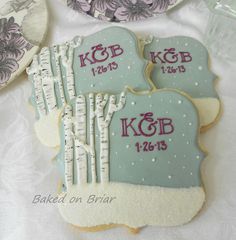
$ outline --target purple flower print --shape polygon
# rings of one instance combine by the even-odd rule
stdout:
[[[16,23],[14,22],[14,18],[12,17],[10,17],[8,21],[6,18],[4,18],[0,19],[0,40],[9,40],[11,38],[11,34],[14,33],[18,33],[20,30],[20,26]]]
[[[115,10],[120,6],[119,1],[109,0],[97,0],[93,2],[93,8],[94,8],[99,11],[101,12],[105,12],[107,9],[115,11],[113,10]]]
[[[7,57],[9,58],[13,58],[17,60],[17,61],[21,59],[23,56],[25,52],[25,48],[27,47],[28,43],[24,38],[22,35],[18,34],[12,34],[12,38],[8,41],[8,43],[5,48],[5,49],[7,53]]]
[[[170,6],[175,4],[178,0],[90,0],[92,1],[86,0],[67,0],[67,5],[75,10],[80,12],[84,12],[87,14],[103,20],[119,22],[120,21],[132,21],[141,20],[150,17],[154,16],[157,14],[165,12]]]
[[[12,74],[13,73],[19,68],[19,64],[18,63],[22,58],[27,50],[28,50],[33,47],[32,46],[22,35],[20,31],[20,27],[15,21],[13,17],[10,17],[8,20],[5,18],[0,19],[0,85],[5,84],[10,78]]]
[[[121,0],[119,1],[120,5],[115,12],[114,15],[119,21],[132,21],[141,20],[152,16],[152,14],[151,5],[153,1],[151,0]]]
[[[1,56],[0,54],[0,84],[3,84],[7,82],[11,76],[11,74],[17,70],[19,66],[16,60],[14,59],[6,58],[6,56]]]
[[[77,11],[87,12],[89,11],[91,7],[89,3],[85,0],[67,0],[67,5],[73,9]]]
[[[152,12],[155,13],[161,13],[165,12],[168,8],[170,6],[176,3],[178,1],[176,0],[154,0],[152,5],[151,8]]]

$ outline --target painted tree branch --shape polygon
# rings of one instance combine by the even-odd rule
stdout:
[[[67,89],[70,100],[74,98],[76,95],[75,88],[75,84],[73,67],[74,53],[74,49],[80,45],[81,43],[81,38],[77,38],[69,42],[66,42],[66,44],[60,45],[59,48],[60,55],[64,57],[61,58],[61,62],[65,70],[66,74],[67,85]]]

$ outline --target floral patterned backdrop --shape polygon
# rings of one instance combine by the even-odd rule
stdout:
[[[103,20],[118,22],[122,21],[135,21],[140,20],[151,17],[164,12],[168,10],[172,6],[177,3],[177,0],[67,0],[67,5],[73,9],[80,12],[85,13],[89,15],[97,18]]]
[[[9,19],[5,18],[0,19],[0,86],[6,83],[10,78],[13,72],[14,73],[19,67],[19,62],[22,58],[27,50],[28,51],[29,50],[34,46],[28,42],[23,36],[20,30],[20,26],[16,23],[14,17],[10,17]]]
[[[24,71],[38,50],[44,38],[45,38],[48,25],[48,12],[46,3],[49,0],[0,0],[0,90],[5,87],[9,83],[15,79],[18,79],[19,75]]]

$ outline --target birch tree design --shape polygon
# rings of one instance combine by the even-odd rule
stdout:
[[[62,45],[58,45],[51,47],[53,48],[44,47],[41,51],[39,55],[34,57],[31,65],[28,67],[27,72],[31,81],[33,85],[33,89],[34,103],[35,104],[40,117],[48,114],[55,109],[59,108],[64,105],[69,101],[76,97],[75,80],[73,70],[74,53],[74,49],[80,45],[82,40],[78,37],[73,39],[73,40]],[[58,88],[59,96],[56,97],[56,88]],[[69,99],[65,99],[67,95]],[[58,99],[61,99],[59,104]],[[54,63],[54,69],[52,66]],[[61,73],[64,72],[64,75]]]
[[[72,128],[72,120],[71,122],[72,114],[72,107],[69,105],[67,105],[64,110],[64,112],[62,116],[63,127],[64,133],[65,155],[64,153],[65,165],[65,184],[67,189],[69,189],[73,184],[73,157],[74,159],[73,151],[73,147]]]
[[[111,95],[98,93],[99,94],[90,93],[87,97],[84,95],[80,95],[76,98],[73,106],[67,105],[64,110],[62,118],[63,134],[65,140],[63,149],[65,162],[65,183],[67,190],[73,183],[73,172],[76,172],[77,176],[77,184],[84,184],[88,182],[88,171],[91,170],[91,183],[97,183],[96,165],[96,161],[100,161],[100,179],[101,183],[105,183],[109,182],[109,126],[112,120],[114,113],[121,110],[125,105],[126,99],[125,92],[121,92],[118,102],[115,95]],[[99,133],[100,156],[96,159],[95,138],[95,118],[97,123]],[[91,165],[91,169],[88,169],[88,156],[90,157]],[[88,100],[89,111],[86,108]],[[75,161],[76,165],[73,165],[73,161]],[[73,166],[77,166],[74,171]],[[87,127],[87,118],[89,126]],[[87,128],[89,132],[87,135]],[[106,107],[107,109],[105,114]]]
[[[39,65],[38,56],[35,55],[32,62],[31,66],[27,69],[27,73],[31,76],[31,81],[33,86],[34,96],[34,100],[36,104],[36,108],[39,116],[39,118],[46,115],[47,113],[47,112],[44,99],[42,87],[42,79],[40,75],[41,69],[40,71]]]
[[[75,87],[74,74],[73,65],[74,53],[74,49],[80,45],[82,41],[82,40],[79,36],[71,41],[59,46],[59,52],[58,56],[60,57],[62,65],[64,68],[66,73],[66,77],[67,81],[66,80],[67,85],[67,89],[69,97],[69,100],[71,100],[76,96]]]
[[[113,114],[123,108],[125,104],[125,94],[123,91],[120,96],[119,102],[116,105],[116,96],[112,94],[109,98],[108,110],[106,115],[105,117],[104,109],[108,101],[108,97],[107,93],[103,98],[102,94],[97,94],[96,99],[96,108],[97,106],[96,112],[98,127],[100,135],[100,156],[99,160],[100,162],[100,166],[101,182],[108,182],[109,180],[109,126],[112,119]]]

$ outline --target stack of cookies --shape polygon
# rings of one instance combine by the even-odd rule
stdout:
[[[198,213],[205,201],[205,195],[200,176],[200,165],[207,155],[199,140],[200,132],[205,131],[215,123],[220,114],[221,104],[214,87],[216,76],[209,70],[209,59],[207,50],[201,43],[194,39],[182,36],[167,38],[148,37],[140,40],[132,31],[119,27],[111,27],[86,37],[76,37],[69,42],[43,49],[34,59],[27,71],[32,85],[32,95],[30,99],[36,115],[35,129],[38,139],[46,146],[59,149],[57,157],[58,167],[61,173],[62,184],[58,197],[62,200],[58,205],[60,213],[67,222],[89,231],[101,230],[118,225],[124,225],[135,231],[145,225],[174,226],[187,223]]]

